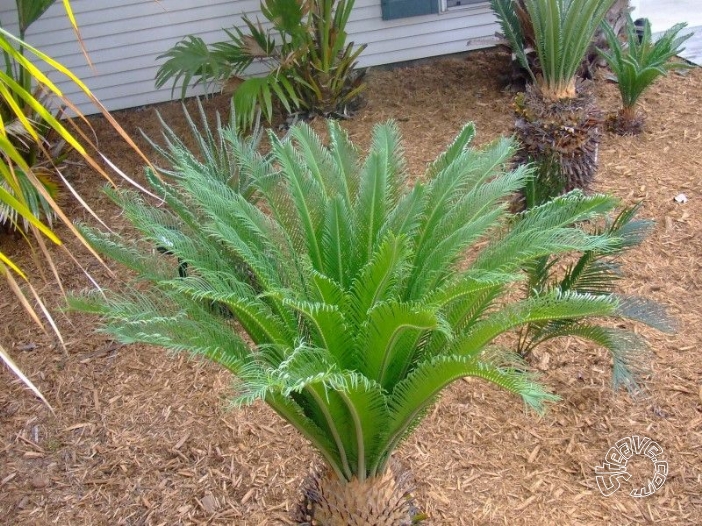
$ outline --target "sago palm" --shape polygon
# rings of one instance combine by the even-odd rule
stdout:
[[[645,18],[640,32],[628,14],[626,29],[626,44],[622,43],[611,26],[603,23],[603,29],[607,40],[608,50],[599,50],[600,54],[605,60],[616,76],[623,107],[612,121],[611,128],[622,134],[636,134],[642,132],[643,118],[637,115],[636,107],[638,100],[644,91],[649,87],[661,76],[665,76],[670,69],[691,67],[683,62],[674,62],[670,60],[683,51],[682,44],[693,34],[678,35],[688,25],[680,22],[666,31],[654,42],[651,31],[650,21]]]
[[[507,0],[494,0],[493,5],[504,33],[513,45],[517,58],[530,75],[534,84],[528,85],[525,93],[517,97],[516,106],[517,115],[516,132],[521,144],[520,161],[540,163],[543,170],[556,171],[559,185],[553,193],[570,191],[575,188],[589,188],[597,168],[597,150],[602,131],[602,115],[596,104],[589,83],[578,79],[577,72],[591,44],[595,33],[615,0],[520,0],[519,9],[515,11],[514,2]],[[524,50],[523,24],[515,13],[521,13],[521,17],[529,17],[531,37],[538,63],[538,72],[534,69]],[[542,173],[544,180],[553,182],[554,176]]]
[[[594,295],[600,297],[617,296],[622,311],[627,317],[666,332],[672,331],[674,323],[660,305],[640,297],[619,294],[617,286],[624,276],[621,263],[622,255],[640,245],[654,225],[649,221],[635,218],[640,205],[622,209],[615,217],[606,217],[598,222],[591,222],[588,227],[596,234],[616,238],[617,242],[604,249],[589,250],[575,256],[560,254],[545,256],[534,261],[525,267],[528,277],[525,284],[526,298],[555,292],[562,293],[574,292]],[[592,341],[610,352],[613,365],[612,381],[614,389],[624,385],[633,395],[641,391],[642,382],[650,370],[650,363],[647,342],[637,333],[615,326],[603,326],[588,320],[540,320],[527,324],[519,329],[517,352],[527,358],[537,346],[551,339],[571,336]]]
[[[512,217],[506,203],[530,175],[526,168],[505,169],[514,151],[512,141],[502,138],[481,151],[469,147],[475,129],[469,123],[415,186],[410,186],[397,129],[391,124],[375,127],[369,154],[363,159],[336,122],[329,122],[329,147],[306,125],[295,125],[283,140],[270,133],[271,152],[268,158],[242,148],[238,168],[255,180],[260,198],[255,206],[229,187],[229,173],[217,175],[185,161],[177,178],[165,181],[149,175],[151,184],[167,205],[151,204],[135,192],[110,193],[139,234],[135,240],[85,229],[95,248],[133,270],[136,281],[122,292],[94,293],[72,299],[75,308],[103,316],[106,330],[124,342],[141,342],[202,355],[226,367],[234,375],[237,404],[263,400],[310,441],[324,460],[307,480],[295,519],[303,524],[386,526],[408,525],[421,520],[403,472],[392,454],[423,418],[442,390],[461,377],[476,376],[521,396],[526,405],[540,411],[545,401],[554,399],[503,345],[517,338],[504,335],[535,321],[577,320],[622,315],[618,299],[575,292],[548,291],[519,301],[514,296],[528,263],[551,254],[605,249],[618,241],[615,236],[588,233],[573,226],[609,212],[617,203],[610,196],[570,194]],[[167,246],[172,256],[160,255],[153,246]]]

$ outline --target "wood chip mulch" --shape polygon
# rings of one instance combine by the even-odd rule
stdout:
[[[559,341],[538,351],[535,362],[546,383],[563,398],[541,418],[525,413],[517,399],[478,380],[459,381],[447,391],[420,429],[402,446],[398,456],[415,474],[417,500],[435,525],[504,524],[517,525],[702,524],[702,211],[702,68],[664,78],[643,95],[642,109],[647,118],[642,136],[604,136],[595,190],[614,193],[627,203],[643,200],[641,216],[657,221],[651,237],[625,259],[624,291],[657,300],[677,319],[678,331],[671,335],[636,326],[649,340],[653,354],[653,376],[646,396],[636,400],[610,389],[610,361],[606,353],[574,340]],[[64,354],[53,337],[38,330],[0,284],[0,339],[55,407],[54,416],[3,369],[0,378],[0,524],[15,525],[243,525],[290,524],[287,511],[297,503],[299,486],[316,459],[302,438],[263,404],[236,410],[226,407],[231,378],[214,366],[145,346],[119,346],[97,332],[95,320],[80,315],[56,314],[69,348]],[[394,118],[402,131],[410,170],[416,175],[443,150],[467,120],[476,121],[479,144],[511,132],[513,93],[503,88],[508,56],[490,49],[400,69],[370,72],[365,107],[343,125],[363,148],[367,145],[372,124]],[[632,479],[610,498],[599,494],[594,471],[617,440],[634,435],[650,437],[664,449],[670,470],[663,486],[652,496],[636,499],[627,493],[652,475],[651,463],[634,464]],[[101,180],[84,166],[72,165],[69,175],[89,202],[114,230],[125,230],[124,221],[100,192]],[[139,178],[141,164],[98,117],[92,119],[102,148],[130,174]],[[157,138],[159,126],[152,108],[115,113],[122,125],[136,136],[139,128]],[[67,290],[85,289],[88,283],[69,259],[56,250],[57,263]],[[66,243],[104,287],[118,283],[119,268],[112,277],[73,242]],[[618,110],[617,88],[602,77],[596,84],[601,107],[608,113]],[[32,258],[16,237],[0,233],[2,248],[29,266]],[[176,128],[184,126],[179,102],[158,105],[159,112]],[[56,309],[62,305],[60,291],[50,280],[38,288]],[[226,111],[226,99],[215,96],[206,107]],[[65,199],[72,217],[87,219],[86,213]],[[682,192],[689,200],[683,204],[673,201]]]

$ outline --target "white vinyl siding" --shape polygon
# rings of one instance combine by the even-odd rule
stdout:
[[[221,28],[242,27],[241,15],[247,13],[252,19],[259,15],[260,0],[210,0],[206,2],[187,0],[72,0],[73,10],[93,66],[88,66],[59,0],[28,31],[27,40],[72,70],[111,111],[171,100],[171,85],[155,90],[154,79],[160,62],[155,59],[188,34],[198,35],[209,43],[227,39]],[[353,42],[368,45],[359,62],[362,67],[380,65],[470,50],[468,40],[493,35],[497,27],[488,2],[470,9],[453,10],[439,14],[384,21],[381,17],[380,0],[357,0],[347,29]],[[95,112],[85,96],[58,75],[51,73],[51,77],[86,114]],[[13,0],[0,0],[0,19],[5,27],[12,31],[17,28]],[[189,94],[202,93],[202,89],[190,89]]]

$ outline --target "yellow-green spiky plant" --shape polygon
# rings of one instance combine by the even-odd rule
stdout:
[[[586,232],[573,226],[608,213],[617,203],[609,196],[570,194],[514,217],[508,211],[509,196],[523,186],[529,174],[526,168],[506,169],[514,150],[511,140],[501,139],[480,151],[469,147],[475,128],[469,123],[415,186],[410,186],[397,128],[390,124],[375,127],[369,154],[363,159],[336,122],[329,122],[329,147],[306,125],[295,125],[283,140],[270,133],[271,152],[268,158],[240,147],[239,176],[256,181],[259,199],[254,205],[230,187],[229,174],[203,170],[187,160],[174,168],[178,175],[170,185],[150,175],[151,184],[167,205],[149,204],[136,192],[111,193],[139,234],[136,240],[85,229],[95,248],[132,269],[137,282],[123,291],[73,298],[73,307],[101,315],[106,330],[125,343],[142,342],[205,356],[227,368],[236,379],[237,404],[263,400],[310,441],[323,459],[303,488],[303,501],[294,518],[301,524],[384,526],[411,525],[422,518],[413,502],[407,476],[392,454],[417,426],[443,389],[462,377],[476,376],[521,396],[526,405],[541,411],[544,402],[555,398],[539,385],[518,356],[495,343],[495,339],[534,322],[620,316],[618,297],[554,290],[518,301],[513,293],[528,264],[548,255],[606,249],[619,241],[614,235]],[[167,257],[146,245],[168,247]]]
[[[58,218],[72,235],[89,248],[65,212],[54,199],[56,190],[66,187],[79,203],[99,221],[99,217],[79,195],[62,173],[59,163],[64,144],[81,156],[96,172],[111,181],[99,161],[98,149],[81,127],[85,120],[81,112],[47,75],[48,70],[64,77],[101,111],[116,132],[148,163],[146,158],[90,90],[72,71],[23,40],[26,30],[57,0],[15,0],[19,37],[0,25],[0,46],[3,66],[0,72],[0,225],[6,223],[13,228],[27,230],[23,237],[31,250],[42,254],[62,290],[60,275],[46,243],[61,245],[62,241],[52,229],[51,218]],[[42,315],[63,346],[60,330],[33,284],[37,277],[14,261],[0,246],[0,277],[5,279],[18,304],[24,308],[29,318],[43,329]],[[20,369],[0,341],[0,359],[40,398],[46,402],[39,390]],[[47,106],[48,100],[54,100],[71,109],[78,118],[62,120]],[[78,30],[70,2],[63,0],[64,9],[77,35]],[[51,145],[50,136],[56,140]]]

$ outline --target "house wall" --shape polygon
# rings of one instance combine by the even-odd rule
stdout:
[[[629,3],[635,8],[632,14],[634,18],[648,18],[651,22],[653,33],[665,31],[676,24],[682,22],[687,22],[689,27],[696,27],[702,25],[702,11],[700,8],[700,0],[633,0]]]
[[[28,31],[26,40],[71,69],[111,111],[171,100],[171,85],[156,91],[154,80],[159,64],[157,57],[188,34],[196,34],[209,43],[227,39],[222,29],[241,25],[241,14],[246,13],[255,18],[261,0],[210,0],[203,2],[192,0],[73,0],[71,4],[92,64],[88,65],[67,19],[61,1],[54,4]],[[359,62],[359,66],[372,66],[459,52],[486,46],[485,42],[468,45],[469,40],[493,35],[497,27],[488,3],[438,14],[386,21],[381,20],[380,0],[357,0],[347,29],[353,42],[369,44]],[[60,79],[60,75],[53,73],[49,75],[84,112],[91,113],[95,110],[77,88]],[[7,29],[16,30],[15,0],[0,0],[0,20]],[[202,89],[190,89],[189,94],[202,94]]]

